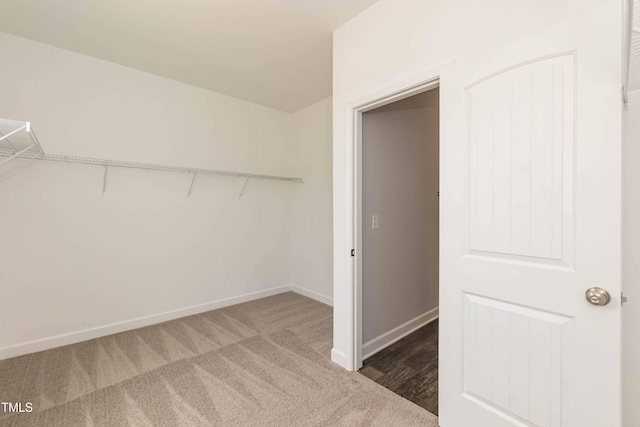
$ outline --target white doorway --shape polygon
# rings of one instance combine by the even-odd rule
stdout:
[[[360,173],[362,184],[362,215],[360,227],[362,235],[362,289],[361,296],[362,318],[362,358],[366,359],[430,322],[438,318],[439,150],[439,89],[435,88],[366,112],[362,116],[362,167]]]
[[[361,192],[362,215],[360,226],[362,237],[362,282],[361,300],[362,322],[362,366],[359,373],[433,414],[438,415],[438,338],[439,282],[439,89],[437,87],[362,113]]]
[[[364,329],[365,305],[363,280],[365,276],[363,266],[363,255],[366,250],[364,246],[366,240],[375,236],[374,231],[381,235],[388,218],[378,212],[374,213],[364,206],[363,201],[364,190],[363,178],[363,115],[378,109],[385,108],[389,109],[391,104],[434,90],[436,94],[439,86],[438,75],[430,75],[421,81],[409,83],[403,88],[390,89],[387,93],[375,96],[368,100],[364,100],[352,109],[354,124],[353,179],[354,184],[353,213],[354,281],[355,285],[354,304],[354,329],[355,357],[354,364],[357,370],[361,367],[364,359],[414,331],[437,317],[437,304],[400,322],[404,313],[398,313],[398,307],[394,307],[372,324],[369,331]],[[377,256],[384,257],[383,252],[372,256],[371,261]],[[388,241],[394,241],[398,245],[398,240],[390,236]],[[370,312],[367,317],[372,320],[375,316]],[[367,296],[374,297],[375,289]],[[438,197],[438,189],[431,196]],[[437,299],[437,291],[430,299]],[[377,294],[383,299],[389,296]],[[374,310],[373,306],[367,308]]]

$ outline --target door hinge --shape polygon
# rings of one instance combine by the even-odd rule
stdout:
[[[355,249],[351,249],[351,256],[354,257],[355,255]]]
[[[621,305],[626,304],[628,300],[626,296],[625,297],[623,293],[621,293]]]

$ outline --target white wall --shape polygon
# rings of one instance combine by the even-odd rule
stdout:
[[[623,334],[624,352],[623,356],[624,374],[623,378],[624,416],[624,426],[635,426],[640,425],[640,406],[638,402],[640,395],[640,342],[638,338],[638,325],[640,325],[640,264],[638,260],[640,252],[640,190],[640,169],[637,165],[640,161],[640,92],[630,92],[629,102],[623,116],[623,231],[623,272],[624,294],[629,298],[623,309]]]
[[[378,351],[433,318],[429,313],[438,306],[439,192],[439,92],[437,88],[364,113],[362,119],[362,265],[362,336],[364,357]],[[372,215],[378,215],[378,229],[372,229]],[[396,334],[390,332],[403,329]]]
[[[328,98],[295,113],[293,137],[296,142],[296,176],[303,176],[305,180],[304,185],[295,186],[289,220],[292,234],[292,262],[291,281],[293,285],[303,289],[298,291],[329,304],[333,303],[333,285],[332,186],[332,99]]]
[[[260,181],[250,181],[241,200],[237,199],[244,180],[209,176],[198,176],[190,200],[187,196],[191,175],[110,168],[105,196],[101,195],[103,169],[95,166],[18,161],[0,170],[0,263],[0,357],[12,355],[167,318],[162,316],[127,324],[130,320],[178,310],[202,304],[235,301],[243,295],[256,296],[282,291],[291,282],[291,232],[286,220],[294,192],[310,204],[323,205],[313,215],[321,226],[300,237],[306,239],[322,231],[324,242],[317,250],[326,258],[318,268],[330,271],[330,197],[324,193],[330,185],[330,101],[325,101],[295,116],[114,64],[0,33],[0,51],[6,59],[0,69],[0,117],[31,121],[47,153],[284,175],[309,174],[306,184]],[[305,139],[305,168],[298,165],[295,130],[300,138],[317,134],[317,139]],[[302,278],[306,265],[295,269],[301,285],[312,282]],[[309,184],[308,192],[297,191]],[[325,156],[315,163],[315,155]],[[296,246],[312,245],[305,241]]]
[[[361,99],[425,73],[437,67],[468,55],[507,45],[525,36],[581,11],[614,3],[611,0],[569,1],[491,0],[483,2],[467,0],[453,2],[445,0],[381,0],[334,32],[334,84],[333,88],[334,118],[334,180],[334,344],[332,359],[348,369],[355,369],[350,328],[352,321],[349,307],[352,299],[350,283],[351,273],[351,259],[347,256],[351,244],[347,226],[348,220],[346,164],[349,158],[345,143],[347,136],[345,106]]]

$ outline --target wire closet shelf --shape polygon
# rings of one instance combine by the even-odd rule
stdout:
[[[2,156],[7,158],[0,161],[0,165],[7,163],[15,158],[19,158],[25,156],[34,156],[30,158],[39,158],[43,156],[44,152],[36,135],[29,122],[22,122],[4,119],[0,119],[0,149],[2,149]]]
[[[105,167],[103,191],[105,193],[107,172],[109,167],[125,168],[172,172],[193,174],[188,196],[191,195],[195,178],[199,175],[212,175],[245,178],[245,182],[239,197],[241,197],[247,184],[250,179],[270,180],[301,183],[305,182],[302,178],[222,170],[165,165],[94,158],[53,154],[48,154],[44,152],[36,135],[29,122],[22,122],[4,119],[0,119],[0,157],[5,157],[0,162],[0,166],[14,159],[27,159],[86,164]]]

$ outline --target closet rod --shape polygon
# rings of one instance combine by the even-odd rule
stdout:
[[[114,167],[138,169],[163,171],[187,173],[224,176],[268,180],[285,181],[302,183],[305,181],[301,178],[260,174],[209,169],[191,168],[184,167],[132,162],[81,157],[27,152],[19,153],[9,150],[0,150],[0,157],[12,157],[26,159],[44,160],[60,162],[85,164]]]

